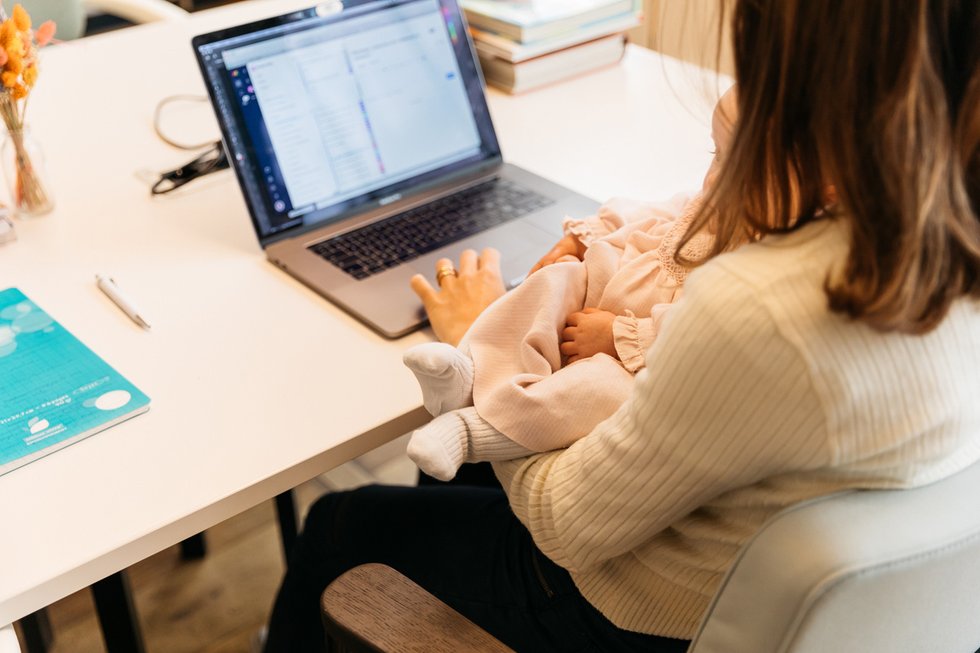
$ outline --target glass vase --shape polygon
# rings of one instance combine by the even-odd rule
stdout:
[[[10,194],[12,212],[19,217],[34,217],[43,215],[53,210],[53,202],[46,183],[43,152],[37,143],[31,136],[30,129],[8,130],[0,152],[4,174]]]

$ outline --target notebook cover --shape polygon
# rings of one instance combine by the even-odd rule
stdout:
[[[150,399],[17,289],[0,290],[0,475],[8,472],[147,410]]]

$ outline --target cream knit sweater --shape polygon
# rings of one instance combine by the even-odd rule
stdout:
[[[961,299],[938,328],[924,336],[881,333],[829,311],[823,283],[848,254],[846,224],[827,219],[718,257],[689,275],[685,298],[675,307],[648,356],[629,401],[585,437],[567,449],[494,464],[516,514],[529,529],[542,552],[570,571],[583,596],[622,629],[689,639],[736,553],[768,517],[792,503],[847,488],[902,488],[926,484],[951,475],[980,459],[980,305]]]

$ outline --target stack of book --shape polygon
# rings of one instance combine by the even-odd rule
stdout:
[[[626,32],[639,24],[639,13],[633,0],[461,0],[486,81],[508,92],[517,93],[529,90],[618,62],[625,50]]]

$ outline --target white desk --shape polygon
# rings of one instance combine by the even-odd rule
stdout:
[[[416,383],[399,361],[402,350],[431,336],[423,331],[398,341],[385,341],[264,260],[232,173],[226,171],[155,200],[134,171],[171,169],[189,158],[156,139],[151,127],[154,105],[166,95],[204,92],[189,44],[191,35],[306,5],[292,0],[258,0],[198,14],[185,21],[139,27],[46,50],[39,84],[29,106],[29,124],[46,151],[50,184],[58,207],[50,216],[17,223],[19,242],[0,248],[0,287],[17,286],[153,398],[150,412],[0,478],[0,625],[9,623],[410,430],[425,420]],[[655,198],[698,186],[707,162],[709,99],[688,89],[683,105],[665,80],[665,70],[679,85],[697,75],[694,69],[632,47],[622,65],[519,98],[491,93],[491,106],[506,158],[598,199],[617,194]],[[110,274],[138,302],[154,329],[144,333],[95,288],[95,273]],[[171,134],[207,132],[214,118],[201,110],[166,125]]]

